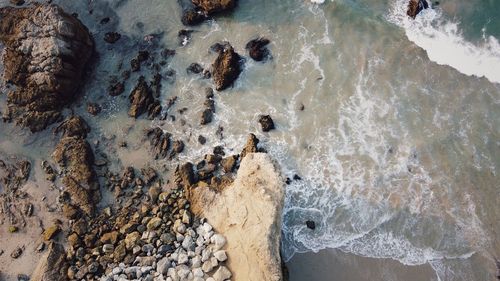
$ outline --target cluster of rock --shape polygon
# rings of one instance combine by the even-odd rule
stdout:
[[[144,76],[140,76],[138,81],[135,87],[129,95],[130,107],[128,114],[132,117],[136,118],[143,114],[143,113],[147,113],[149,119],[153,119],[161,113],[162,108],[159,100],[155,99],[153,95],[153,91],[145,80]]]
[[[76,18],[67,14],[58,6],[33,3],[30,7],[21,8],[5,7],[0,9],[0,41],[5,45],[4,62],[4,80],[16,87],[7,94],[8,111],[4,119],[9,120],[14,119],[17,123],[34,131],[42,130],[51,124],[61,120],[61,109],[74,99],[85,68],[93,51],[93,42],[86,27]]]
[[[168,155],[168,159],[173,159],[177,155],[183,152],[185,146],[183,140],[176,140],[171,143],[171,134],[167,132],[164,132],[160,127],[157,127],[146,130],[146,136],[149,141],[155,159],[165,159]]]
[[[201,23],[210,17],[221,13],[231,11],[236,5],[236,0],[192,0],[192,5],[185,9],[184,10],[181,20],[184,25],[197,25]]]
[[[205,92],[205,96],[204,107],[205,107],[201,114],[200,123],[201,125],[205,125],[211,122],[213,117],[213,115],[215,112],[215,103],[213,90],[211,88],[207,88]]]

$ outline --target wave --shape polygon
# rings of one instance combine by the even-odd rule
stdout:
[[[452,67],[464,74],[487,78],[490,81],[494,83],[500,83],[500,42],[494,37],[483,34],[482,42],[475,44],[465,39],[460,28],[458,22],[447,20],[439,9],[430,8],[423,11],[413,20],[406,15],[407,0],[397,0],[392,3],[391,11],[387,17],[389,21],[403,28],[408,39],[426,51],[429,59],[441,65],[447,65]]]

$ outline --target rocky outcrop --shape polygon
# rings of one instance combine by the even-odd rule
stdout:
[[[143,76],[141,76],[138,81],[137,85],[135,87],[129,95],[130,107],[128,114],[133,118],[137,118],[144,113],[148,112],[148,118],[153,119],[161,113],[161,107],[160,102],[153,97],[153,92]]]
[[[242,70],[242,66],[241,57],[236,53],[231,45],[228,43],[217,49],[219,54],[212,66],[212,75],[216,90],[221,91],[227,88],[232,85],[234,81],[238,78]]]
[[[250,40],[246,45],[245,47],[248,51],[251,58],[256,61],[262,61],[266,59],[270,56],[269,51],[266,47],[270,42],[268,39],[264,38],[258,38],[256,39]]]
[[[0,41],[6,46],[3,57],[4,65],[4,78],[6,82],[13,84],[17,87],[8,93],[7,101],[8,105],[8,116],[22,126],[27,127],[32,131],[39,131],[51,124],[61,120],[61,109],[74,99],[81,80],[82,75],[93,51],[93,42],[86,27],[76,18],[67,14],[59,7],[55,5],[34,4],[32,6],[24,8],[5,7],[0,9]]]
[[[227,264],[233,275],[232,280],[265,281],[283,280],[281,269],[281,260],[279,251],[281,232],[281,218],[284,196],[284,182],[278,168],[267,154],[261,153],[252,153],[246,155],[241,162],[236,179],[232,185],[218,192],[210,188],[192,188],[189,195],[192,211],[197,215],[207,218],[215,229],[225,235],[227,239],[227,245],[225,249],[230,258]]]
[[[423,10],[428,8],[429,7],[427,1],[425,0],[410,0],[408,4],[407,15],[414,19],[415,19],[418,14]]]
[[[210,15],[218,13],[232,10],[236,5],[236,0],[192,0],[192,2],[196,7],[202,11],[207,15]]]
[[[93,166],[94,160],[94,155],[89,143],[85,139],[90,129],[86,123],[81,117],[73,116],[62,123],[54,132],[62,132],[63,136],[57,145],[52,157],[63,170],[64,175],[62,182],[64,185],[63,208],[63,212],[67,218],[73,218],[81,214],[90,216],[94,213],[95,205],[95,198],[98,194],[99,186]]]
[[[66,276],[67,266],[65,259],[65,254],[66,254],[62,245],[52,242],[49,246],[48,250],[41,258],[35,270],[32,275],[30,280],[35,281],[60,281],[69,280]]]

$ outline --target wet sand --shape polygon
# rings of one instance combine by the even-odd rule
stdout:
[[[345,253],[341,251],[333,249],[329,249],[314,253],[312,252],[300,254],[296,254],[287,264],[290,275],[290,281],[370,281],[375,280],[394,281],[398,280],[413,281],[423,281],[438,280],[433,270],[429,265],[415,266],[406,266],[396,261],[389,259],[379,259],[362,257]]]

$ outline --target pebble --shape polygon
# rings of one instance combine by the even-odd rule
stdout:
[[[220,262],[222,262],[226,260],[227,260],[227,256],[225,251],[224,250],[220,250],[214,253],[214,257]]]
[[[215,249],[218,250],[225,246],[226,241],[225,237],[220,234],[214,234],[210,239],[211,243],[215,245]]]
[[[218,270],[216,271],[212,277],[213,277],[215,281],[223,281],[227,279],[231,278],[232,275],[230,271],[224,266],[220,266]]]

